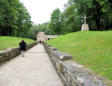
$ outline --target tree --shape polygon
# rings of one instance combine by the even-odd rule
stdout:
[[[45,32],[45,34],[48,34],[49,33],[47,28],[48,22],[45,22],[45,23],[32,26],[29,32],[28,37],[31,38],[35,40],[37,39],[37,36],[38,32]]]
[[[104,1],[100,0],[69,0],[67,4],[66,3],[66,8],[63,13],[63,18],[62,25],[64,29],[65,34],[68,30],[68,32],[79,31],[81,27],[81,22],[83,18],[84,14],[85,15],[88,17],[87,22],[89,24],[90,30],[105,30],[112,29],[112,8],[111,10],[112,6],[112,3],[108,0],[102,0]]]
[[[23,5],[19,0],[0,0],[0,11],[1,9],[0,14],[0,35],[16,36],[21,36],[25,37],[27,34],[32,24],[31,19],[30,21],[30,16],[26,9]]]
[[[59,8],[55,9],[51,15],[51,19],[48,25],[49,30],[54,34],[59,34],[57,35],[61,34],[61,29],[60,31],[61,27],[60,29],[61,17],[61,13],[59,9],[57,9]]]

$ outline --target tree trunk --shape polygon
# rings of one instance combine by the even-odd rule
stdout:
[[[10,27],[9,28],[9,36],[13,35],[12,34],[12,31]]]
[[[99,3],[96,1],[95,0],[96,6],[96,11],[95,16],[95,20],[97,28],[97,30],[101,30],[101,25],[100,21],[102,13],[101,11],[101,7]]]

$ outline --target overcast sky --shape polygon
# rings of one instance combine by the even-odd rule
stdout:
[[[66,4],[68,0],[20,0],[24,5],[27,9],[30,14],[31,18],[32,21],[36,24],[40,24],[46,22],[50,20],[50,16],[53,10],[57,8],[58,8],[62,11],[63,11],[64,5],[65,4]]]

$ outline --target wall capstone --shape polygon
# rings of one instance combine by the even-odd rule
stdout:
[[[16,56],[20,54],[19,48],[17,47],[15,48],[7,48],[6,50],[0,51],[0,64],[6,61],[8,61]],[[37,45],[37,42],[33,42],[35,43],[28,44],[27,49],[27,50],[31,48],[36,45]]]

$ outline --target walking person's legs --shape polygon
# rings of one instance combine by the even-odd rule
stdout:
[[[23,51],[22,49],[21,54],[23,58],[24,56],[25,51]]]

